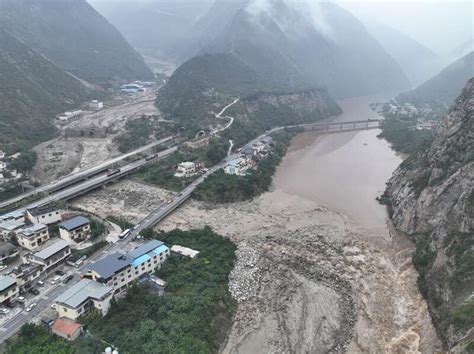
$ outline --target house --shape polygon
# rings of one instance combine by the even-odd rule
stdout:
[[[20,291],[25,291],[32,287],[35,282],[40,276],[42,272],[42,268],[40,265],[31,263],[31,264],[22,263],[19,267],[15,267],[9,274],[11,276],[15,278]]]
[[[6,155],[4,151],[0,150],[0,159],[4,160],[2,159],[4,159]]]
[[[104,284],[113,288],[115,293],[123,291],[134,281],[146,273],[151,274],[156,269],[160,267],[170,255],[169,249],[161,241],[153,240],[142,245],[126,254],[114,253],[95,263],[90,266],[88,275],[94,280],[100,283]]]
[[[5,162],[1,161],[0,162],[0,171],[4,171],[5,170],[7,166]]]
[[[7,276],[0,276],[0,303],[5,303],[10,304],[14,302],[18,296],[19,292],[19,290],[16,281],[13,277]]]
[[[265,136],[265,137],[261,139],[261,141],[264,145],[268,145],[267,146],[272,144],[273,142],[273,138],[270,136]]]
[[[9,242],[4,242],[0,243],[0,263],[2,264],[6,261],[15,257],[18,255],[18,248],[11,243]]]
[[[77,216],[63,222],[59,224],[59,229],[60,237],[66,241],[79,243],[87,239],[91,234],[91,227],[89,219],[83,216]]]
[[[104,107],[103,102],[97,100],[93,100],[89,103],[89,107],[94,110],[99,110],[103,108]]]
[[[241,151],[241,155],[245,157],[246,158],[251,158],[257,155],[257,150],[252,147],[253,146],[247,145],[243,147]]]
[[[51,328],[51,332],[67,340],[72,341],[78,338],[83,332],[82,325],[68,318],[62,317],[57,319],[54,323]]]
[[[22,247],[30,250],[34,250],[41,246],[50,238],[48,228],[45,224],[38,223],[36,224],[32,224],[24,227],[20,229],[16,232],[18,244]]]
[[[110,307],[110,303],[113,296],[113,289],[105,285],[89,279],[83,279],[69,288],[55,300],[56,305],[56,309],[60,317],[65,317],[74,320],[89,313],[94,309],[103,315],[107,314]]]
[[[62,121],[67,121],[72,118],[80,116],[83,112],[82,110],[78,110],[74,111],[69,111],[65,112],[61,115],[58,116],[58,119]]]
[[[17,230],[18,230],[25,226],[25,222],[24,219],[8,219],[6,220],[0,221],[0,236],[3,240],[8,241],[10,241],[12,237],[16,234]]]
[[[62,220],[60,211],[57,207],[53,206],[46,207],[40,207],[29,209],[27,209],[26,214],[26,218],[32,223],[40,223],[48,225],[58,222]]]
[[[245,159],[241,158],[237,158],[235,159],[230,161],[224,170],[226,174],[242,176],[245,176],[249,167],[247,164]]]
[[[200,252],[189,248],[177,245],[173,245],[170,250],[171,250],[171,254],[177,255],[180,256],[184,256],[192,258],[196,258],[199,254]]]
[[[33,254],[29,254],[25,255],[26,260],[33,263],[41,265],[43,272],[48,270],[54,268],[72,254],[70,249],[69,242],[62,239],[54,241],[50,243],[40,251]]]
[[[173,175],[176,177],[180,177],[178,178],[185,177],[190,177],[196,174],[196,164],[193,162],[183,162],[178,165],[176,173]]]

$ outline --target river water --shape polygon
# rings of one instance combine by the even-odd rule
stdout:
[[[384,192],[386,182],[402,160],[390,147],[385,140],[377,138],[380,129],[349,132],[323,135],[311,132],[302,133],[294,138],[286,156],[283,160],[274,179],[275,187],[288,193],[309,199],[345,215],[361,228],[373,234],[388,236],[387,219],[387,214],[384,206],[380,205],[375,198]],[[338,102],[344,113],[329,120],[338,122],[373,119],[381,118],[369,107],[370,103],[380,101],[381,97],[369,96],[343,100]]]

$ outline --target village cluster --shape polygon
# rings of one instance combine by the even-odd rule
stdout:
[[[16,169],[12,167],[11,162],[15,160],[20,157],[21,153],[17,153],[7,156],[5,152],[0,150],[0,191],[3,191],[2,185],[6,184],[10,182],[22,179],[23,174],[17,171]]]
[[[224,168],[224,172],[230,175],[245,176],[251,174],[251,170],[256,166],[259,161],[267,156],[271,150],[271,146],[273,142],[273,138],[270,136],[266,136],[258,142],[244,146],[244,147],[238,150],[239,156],[228,162]],[[174,176],[180,178],[186,178],[194,176],[206,171],[203,164],[199,162],[191,162],[187,161],[179,164],[175,173]]]
[[[396,118],[402,121],[413,122],[413,125],[408,128],[411,130],[434,130],[439,122],[437,119],[433,119],[437,114],[433,108],[426,104],[421,107],[417,107],[410,103],[406,103],[400,104],[394,101],[392,101],[378,108],[378,112],[387,116]]]
[[[112,298],[123,295],[127,288],[135,282],[148,283],[151,289],[163,294],[166,283],[152,274],[160,267],[170,255],[195,258],[200,252],[177,245],[169,247],[160,241],[154,240],[140,244],[129,252],[114,252],[95,262],[84,264],[85,257],[74,259],[72,250],[91,245],[91,220],[83,215],[65,216],[58,207],[48,207],[28,209],[23,212],[7,214],[0,217],[0,236],[3,241],[0,245],[1,267],[5,274],[0,276],[0,315],[6,315],[19,304],[28,313],[38,305],[33,301],[27,304],[24,294],[29,293],[36,295],[40,294],[39,288],[52,285],[67,284],[74,278],[73,273],[67,276],[61,269],[66,263],[75,272],[80,274],[80,280],[68,288],[56,298],[52,306],[57,314],[53,317],[42,318],[42,323],[49,331],[69,340],[73,340],[82,333],[82,327],[76,320],[94,310],[104,316],[109,309]],[[52,237],[50,231],[57,226],[59,237]],[[11,267],[5,266],[12,261],[16,262]],[[52,276],[47,285],[47,276]]]

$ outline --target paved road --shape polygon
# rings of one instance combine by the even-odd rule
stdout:
[[[5,201],[0,202],[0,208],[4,208],[39,193],[49,193],[55,191],[99,173],[107,169],[117,163],[125,159],[144,152],[154,147],[173,140],[174,136],[170,136],[149,144],[125,154],[113,158],[93,167],[71,174],[50,183],[37,188]]]
[[[10,213],[0,216],[0,218],[8,218],[9,215],[16,214],[23,212],[27,209],[46,205],[52,202],[67,200],[85,193],[98,187],[114,181],[139,169],[148,164],[153,163],[177,151],[178,148],[176,146],[167,149],[156,154],[156,157],[150,160],[141,159],[133,162],[120,168],[120,172],[116,174],[109,176],[106,174],[101,174],[74,185],[65,188],[57,192],[33,202]]]

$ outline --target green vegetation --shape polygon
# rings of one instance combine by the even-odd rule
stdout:
[[[124,353],[211,353],[216,352],[225,339],[232,324],[232,318],[236,305],[228,290],[228,276],[234,265],[236,246],[229,240],[220,236],[207,227],[203,229],[187,231],[176,230],[162,234],[152,233],[148,236],[158,238],[168,244],[178,244],[201,251],[200,257],[195,259],[185,258],[169,258],[158,272],[159,276],[167,282],[167,290],[164,296],[159,296],[148,289],[146,285],[132,287],[124,299],[114,301],[108,314],[103,318],[93,313],[82,321],[93,337],[80,338],[71,344],[47,333],[40,327],[30,324],[23,326],[17,338],[8,344],[6,352],[11,354],[48,353],[68,354],[77,353],[99,353],[107,346],[112,345]]]
[[[108,315],[103,318],[94,318],[86,322],[93,336],[98,337],[118,347],[122,353],[209,353],[217,351],[231,323],[231,319],[235,306],[227,288],[228,276],[233,267],[236,247],[228,240],[216,234],[208,228],[198,230],[184,231],[176,230],[155,236],[168,244],[178,244],[202,251],[199,259],[172,258],[167,261],[157,274],[167,282],[167,292],[163,297],[149,292],[145,286],[137,286],[129,290],[125,299],[114,303]]]
[[[31,150],[23,150],[25,151],[20,151],[20,155],[18,158],[14,159],[10,162],[10,167],[11,169],[15,169],[19,172],[23,173],[28,172],[33,168],[37,160],[37,155],[35,151]]]
[[[207,147],[196,149],[191,149],[183,146],[175,153],[166,158],[161,160],[157,163],[144,168],[135,174],[136,177],[146,182],[174,191],[180,191],[191,183],[196,177],[185,177],[179,178],[174,176],[178,164],[182,162],[191,162],[202,163],[207,167],[214,165],[223,159],[226,155],[229,144],[225,139],[213,138]]]
[[[411,128],[416,125],[416,120],[404,121],[394,117],[387,117],[382,126],[382,131],[379,135],[379,137],[384,138],[391,143],[393,149],[400,152],[408,154],[412,154],[420,151],[430,143],[433,137],[432,131],[428,130],[415,130]]]
[[[456,329],[463,329],[465,330],[474,327],[474,301],[471,301],[466,304],[458,307],[452,312],[451,321],[453,325],[454,325]]]
[[[147,118],[143,117],[138,119],[133,120],[129,120],[126,125],[127,132],[114,139],[118,146],[119,151],[123,153],[136,149],[150,142],[150,136],[152,132],[152,128],[151,123]]]
[[[107,220],[117,225],[123,230],[128,229],[134,226],[135,225],[123,217],[119,217],[110,215],[106,217],[106,221]]]
[[[90,223],[91,229],[91,236],[93,240],[94,240],[103,235],[106,231],[106,226],[102,223],[98,221],[93,219]]]
[[[421,237],[416,241],[416,248],[415,252],[413,256],[413,263],[419,274],[417,281],[420,291],[424,297],[428,297],[429,290],[427,282],[427,276],[432,264],[436,257],[436,252],[431,249],[427,236]]]
[[[25,324],[20,330],[18,338],[12,342],[7,344],[6,352],[10,354],[31,354],[29,353],[46,354],[56,353],[59,354],[74,354],[75,350],[74,345],[63,340],[58,337],[50,335],[50,334],[40,327],[34,324]]]
[[[257,168],[252,171],[250,175],[244,176],[229,175],[220,170],[208,177],[194,192],[193,197],[199,200],[216,203],[226,203],[247,200],[252,198],[268,190],[271,185],[272,179],[277,167],[285,153],[291,141],[292,134],[287,132],[280,132],[272,134],[274,141],[271,154],[259,162]]]

